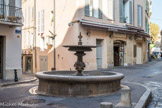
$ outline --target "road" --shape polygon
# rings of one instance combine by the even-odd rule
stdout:
[[[124,74],[125,75],[125,79],[124,77],[123,81],[130,82],[134,82],[139,83],[144,85],[150,89],[152,90],[152,100],[148,107],[146,108],[162,108],[162,82],[161,84],[162,80],[162,62],[161,60],[159,61],[153,61],[146,64],[138,65],[130,67],[119,67],[111,69],[109,70],[120,72]]]
[[[147,108],[162,108],[162,67],[162,61],[153,61],[146,64],[132,66],[126,67],[117,67],[109,69],[108,70],[124,73],[125,77],[122,81],[125,82],[133,82],[142,84],[151,89],[153,94],[153,97],[151,102]],[[52,103],[53,101],[57,102],[58,101],[64,100],[64,98],[58,98],[54,100],[52,97],[48,97],[48,99],[42,99],[45,97],[39,96],[33,96],[33,95],[29,93],[29,89],[38,85],[38,81],[26,84],[21,84],[19,85],[6,87],[1,89],[0,91],[0,106],[2,106],[1,104],[6,104],[4,105],[12,106],[10,105],[7,104],[15,103],[19,102],[20,105],[16,105],[17,106],[16,108],[22,107],[20,108],[26,108],[30,106],[27,106],[27,105],[33,102],[39,104],[44,103],[44,100],[48,101],[49,105],[48,103],[49,108],[51,106],[55,108],[68,108],[62,104],[56,104],[56,105]],[[70,99],[66,101],[70,103]],[[33,98],[36,100],[31,100],[31,98]],[[2,103],[5,102],[7,103]],[[81,101],[83,101],[82,99]],[[79,104],[78,102],[77,104]],[[0,107],[2,108],[4,107]]]

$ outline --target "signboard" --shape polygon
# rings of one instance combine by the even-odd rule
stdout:
[[[16,35],[17,34],[21,34],[21,30],[15,30]]]

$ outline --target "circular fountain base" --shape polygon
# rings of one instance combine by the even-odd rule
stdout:
[[[71,96],[80,97],[95,96],[102,95],[114,92],[120,90],[120,80],[125,77],[124,76],[123,74],[114,72],[94,72],[90,71],[84,72],[82,73],[86,76],[75,76],[75,71],[55,71],[51,72],[40,72],[36,74],[36,77],[39,78],[39,82],[38,91],[39,94],[57,96]]]

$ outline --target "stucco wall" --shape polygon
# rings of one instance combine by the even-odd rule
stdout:
[[[14,73],[14,69],[18,69],[18,77],[21,78],[22,71],[21,69],[21,34],[19,34],[20,36],[18,39],[17,37],[17,33],[16,35],[15,30],[21,30],[21,28],[17,27],[18,28],[14,27],[10,27],[5,25],[0,25],[0,35],[4,36],[5,37],[4,44],[4,70],[3,75],[4,79],[13,79],[14,77],[12,73],[13,71]]]

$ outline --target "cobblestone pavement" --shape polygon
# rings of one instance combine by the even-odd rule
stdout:
[[[53,107],[54,108],[99,108],[99,103],[104,101],[115,102],[114,105],[121,100],[119,99],[120,93],[116,93],[116,95],[110,95],[109,97],[105,96],[102,96],[94,98],[80,98],[76,99],[70,98],[46,97],[35,95],[33,95],[29,93],[29,89],[38,85],[38,81],[31,83],[12,86],[7,87],[3,88],[0,92],[0,102],[9,102],[13,103],[15,102],[21,104],[20,106],[15,108],[26,108],[30,106],[27,106],[21,106],[26,104],[33,105],[30,103],[34,103],[38,105],[36,106],[31,106],[35,108],[36,107],[49,108]],[[126,77],[122,80],[122,84],[124,82],[133,82],[142,84],[146,86],[152,90],[152,97],[153,97],[151,102],[147,108],[162,108],[162,61],[152,61],[154,62],[150,62],[147,64],[139,65],[124,67],[117,67],[109,69],[107,70],[123,73]],[[130,84],[132,90],[133,94],[141,96],[142,95],[138,92],[143,90],[144,89],[138,87],[138,91],[137,92],[133,92],[137,87],[133,86]],[[135,97],[133,97],[135,101],[139,100]],[[93,101],[93,105],[89,103]]]
[[[162,108],[162,83],[161,82],[157,82],[149,81],[145,83],[146,86],[152,90],[152,100],[148,107],[146,108]]]

